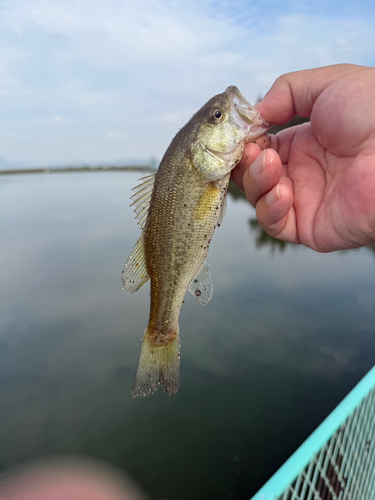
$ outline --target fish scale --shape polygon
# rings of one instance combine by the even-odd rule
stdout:
[[[151,284],[151,297],[149,322],[144,334],[138,366],[133,387],[133,396],[144,396],[154,392],[160,384],[168,394],[176,393],[180,383],[179,368],[180,360],[179,355],[180,345],[178,319],[185,294],[188,289],[201,304],[207,304],[212,296],[212,286],[207,255],[215,229],[224,216],[227,190],[232,170],[241,159],[245,142],[253,142],[265,137],[271,125],[263,119],[234,86],[209,100],[175,136],[165,154],[155,175],[146,177],[134,191],[133,202],[142,233],[124,267],[122,279],[124,289],[134,293],[149,279]],[[264,148],[269,143],[262,140],[261,144]]]

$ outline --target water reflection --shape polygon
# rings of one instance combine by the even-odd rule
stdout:
[[[248,221],[251,231],[256,232],[255,240],[257,248],[260,248],[264,246],[269,246],[271,249],[272,254],[276,249],[282,252],[286,249],[287,243],[272,237],[266,233],[260,225],[256,218],[250,218]]]
[[[133,296],[121,290],[120,275],[124,262],[140,233],[128,198],[141,173],[106,172],[4,177],[0,179],[0,231],[2,242],[0,253],[0,465],[2,469],[31,458],[74,453],[100,458],[127,471],[155,499],[248,499],[354,385],[374,363],[375,296],[373,274],[374,259],[366,249],[322,255],[292,244],[271,255],[273,242],[267,239],[259,246],[259,227],[254,224],[255,211],[241,196],[229,197],[227,214],[222,227],[216,231],[210,251],[214,297],[204,308],[188,293],[181,314],[181,387],[177,396],[169,397],[160,392],[146,399],[131,399],[131,386],[150,305],[147,285]]]
[[[251,217],[248,221],[249,227],[250,225],[250,230],[255,238],[255,243],[258,248],[266,247],[270,247],[272,254],[276,249],[282,252],[286,249],[287,243],[272,237],[266,233],[260,225],[256,217]],[[232,181],[229,186],[228,192],[230,197],[235,200],[247,200],[245,193],[237,188]]]

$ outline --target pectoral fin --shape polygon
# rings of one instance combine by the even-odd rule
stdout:
[[[121,278],[123,285],[123,289],[132,293],[134,293],[145,283],[149,280],[149,277],[146,266],[144,243],[144,235],[142,234],[126,262],[122,272]]]
[[[219,217],[218,221],[217,226],[220,227],[222,223],[226,213],[227,205],[227,193],[226,193],[223,200]]]
[[[213,292],[213,288],[211,280],[208,257],[204,262],[202,266],[196,276],[191,283],[188,289],[192,294],[202,305],[206,305],[210,300],[212,296]]]

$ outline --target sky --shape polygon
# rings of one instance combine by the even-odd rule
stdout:
[[[160,160],[172,137],[208,99],[235,84],[251,103],[264,95],[277,77],[286,72],[343,62],[375,66],[375,6],[372,0],[359,2],[315,0],[288,1],[270,0],[259,2],[239,0],[69,0],[0,0],[0,167],[9,163],[15,165],[52,166],[131,162],[135,160]]]

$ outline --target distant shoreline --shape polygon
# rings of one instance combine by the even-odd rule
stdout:
[[[43,173],[43,174],[56,173],[86,172],[119,171],[135,171],[154,172],[157,170],[151,166],[145,165],[138,166],[103,166],[89,167],[91,166],[76,167],[36,168],[24,169],[0,170],[0,175],[34,174]]]

